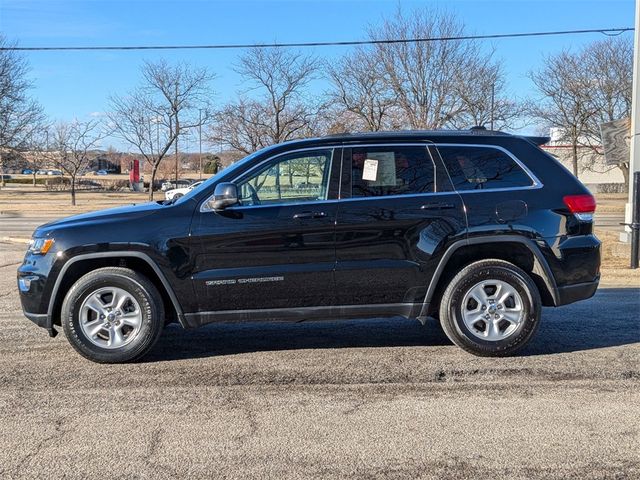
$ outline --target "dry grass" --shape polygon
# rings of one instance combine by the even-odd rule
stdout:
[[[628,197],[626,193],[615,193],[611,194],[596,194],[597,209],[596,210],[597,213],[617,214],[624,214],[626,204]]]
[[[148,194],[141,192],[94,192],[80,191],[76,193],[76,206],[70,205],[71,197],[69,192],[48,192],[41,188],[26,188],[22,185],[19,189],[10,187],[0,190],[0,213],[18,214],[25,217],[55,215],[60,217],[128,204],[137,203],[143,203],[148,201]],[[164,192],[156,192],[155,197],[158,201],[164,199]]]
[[[601,281],[601,285],[632,286],[640,287],[640,269],[632,270],[629,267],[630,258],[626,255],[620,255],[620,251],[625,249],[620,249],[618,233],[604,230],[596,230],[596,235],[602,242],[601,255],[602,253]]]

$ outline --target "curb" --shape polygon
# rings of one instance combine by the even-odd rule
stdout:
[[[7,236],[4,236],[0,237],[0,242],[19,244],[27,244],[30,242],[30,238],[26,237],[17,237]]]

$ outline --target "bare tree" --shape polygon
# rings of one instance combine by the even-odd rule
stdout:
[[[156,175],[161,162],[169,152],[170,148],[174,145],[176,154],[176,180],[178,154],[177,141],[182,132],[209,121],[211,110],[209,100],[211,93],[209,84],[213,77],[206,68],[200,68],[184,63],[171,65],[164,61],[144,63],[142,69],[143,85],[127,97],[113,96],[111,100],[111,111],[108,116],[115,135],[124,140],[139,152],[151,168],[151,178],[149,190],[149,199],[153,201],[153,193]]]
[[[71,183],[71,204],[76,206],[76,186],[77,178],[87,167],[89,163],[96,155],[95,151],[99,146],[100,141],[106,136],[101,124],[98,120],[83,122],[76,120],[72,122],[59,122],[54,126],[53,135],[53,147],[55,151],[54,164],[70,177]]]
[[[208,141],[220,143],[245,154],[251,153],[272,143],[272,140],[268,133],[270,129],[270,116],[262,103],[252,100],[239,99],[226,105],[214,114],[211,131],[208,137]]]
[[[394,105],[394,100],[383,79],[384,72],[373,51],[359,48],[336,63],[326,62],[326,67],[333,89],[329,94],[331,101],[341,109],[352,114],[356,121],[354,127],[359,130],[378,131],[388,127],[390,122],[389,113]]]
[[[248,153],[262,147],[299,137],[308,132],[323,105],[314,105],[305,98],[305,92],[308,85],[315,77],[319,63],[314,58],[282,49],[252,48],[242,57],[236,69],[249,85],[249,89],[241,93],[239,100],[229,103],[215,114],[209,137],[209,142],[224,144],[244,153]],[[248,92],[258,93],[254,98],[249,98]]]
[[[581,53],[584,75],[589,79],[586,90],[593,115],[589,117],[586,123],[584,135],[580,140],[583,144],[591,149],[596,155],[590,158],[597,158],[604,153],[601,147],[600,124],[630,117],[632,101],[633,49],[632,37],[617,37],[595,42],[587,45]],[[615,166],[620,169],[624,177],[625,185],[629,183],[629,162]],[[588,162],[585,167],[592,170],[596,169],[595,162]]]
[[[43,118],[41,107],[33,100],[29,98],[28,93],[32,86],[27,77],[28,66],[25,60],[14,51],[3,49],[11,46],[4,37],[0,34],[0,60],[0,179],[1,186],[5,187],[3,153],[25,146],[32,132],[37,129]]]
[[[578,175],[580,159],[578,149],[587,132],[587,126],[596,113],[594,105],[590,101],[588,92],[590,80],[583,67],[583,55],[564,51],[556,55],[545,57],[544,65],[540,70],[529,74],[541,96],[539,100],[532,102],[530,109],[533,116],[541,120],[549,127],[556,127],[561,134],[563,140],[571,145],[572,155],[572,168],[574,175]]]
[[[27,145],[27,161],[28,167],[32,172],[32,185],[36,187],[37,172],[47,167],[53,166],[55,155],[50,148],[50,135],[51,125],[41,125],[39,128],[35,129],[29,137]]]
[[[455,120],[467,111],[477,117],[480,105],[476,104],[479,95],[472,93],[485,90],[496,83],[496,78],[485,78],[479,73],[495,64],[491,52],[485,53],[477,42],[470,40],[438,41],[380,43],[375,46],[376,59],[383,69],[382,79],[394,98],[397,106],[403,113],[405,125],[414,129],[434,129],[452,125]],[[464,26],[452,13],[433,9],[425,9],[406,15],[399,9],[394,17],[385,21],[381,26],[369,27],[369,35],[374,40],[451,37],[465,35]],[[501,76],[501,71],[494,68],[494,73]]]
[[[169,151],[177,136],[175,132],[169,111],[154,103],[142,92],[138,90],[128,97],[112,97],[111,102],[111,111],[108,116],[114,135],[122,139],[137,150],[151,168],[151,177],[149,187],[149,200],[153,200],[155,180],[159,166]]]
[[[521,123],[526,111],[525,104],[511,98],[506,91],[506,85],[505,76],[500,63],[489,63],[484,65],[477,65],[472,73],[473,77],[464,82],[458,83],[455,92],[459,97],[463,107],[459,114],[451,118],[449,124],[455,128],[469,128],[473,126],[485,126],[493,130],[502,130],[512,128]]]

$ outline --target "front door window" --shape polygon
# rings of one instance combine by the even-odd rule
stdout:
[[[242,206],[287,204],[326,200],[328,191],[332,153],[331,149],[298,152],[278,157],[274,161],[269,163],[256,173],[239,182],[240,201]]]

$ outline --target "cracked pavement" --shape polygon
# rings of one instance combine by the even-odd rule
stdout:
[[[0,242],[0,478],[418,478],[606,478],[640,478],[640,288],[602,288],[593,299],[558,309],[544,309],[541,330],[520,356],[503,359],[476,358],[451,345],[433,320],[423,328],[419,323],[400,319],[286,324],[219,324],[188,332],[170,325],[152,353],[141,363],[126,365],[96,365],[76,355],[62,334],[53,339],[21,315],[14,272],[23,254],[23,247]]]

